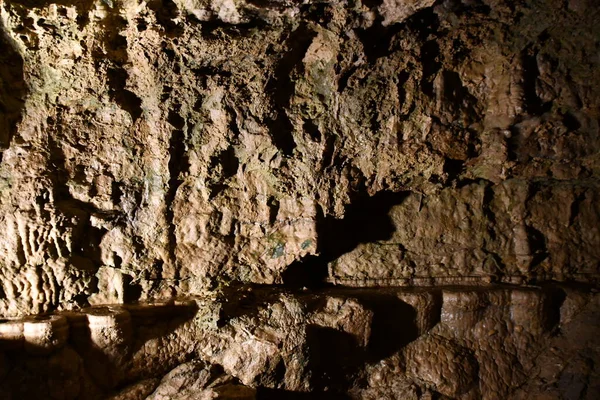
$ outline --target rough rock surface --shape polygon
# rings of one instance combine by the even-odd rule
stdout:
[[[0,396],[11,398],[280,398],[307,395],[383,399],[509,398],[598,399],[598,279],[600,272],[600,10],[593,0],[303,0],[0,0],[0,271]]]
[[[500,398],[595,399],[600,393],[599,351],[600,297],[595,290],[553,285],[522,288],[495,285],[485,288],[331,288],[312,291],[295,291],[247,286],[228,288],[215,296],[159,303],[103,306],[54,314],[54,319],[12,320],[12,324],[23,326],[7,341],[8,321],[1,324],[3,356],[0,360],[0,392],[3,399],[44,398],[69,399],[226,399],[319,398],[384,399],[496,399]],[[47,328],[48,335],[42,337],[29,334],[31,324]],[[32,338],[39,338],[38,346],[31,347]],[[68,325],[68,335],[61,327]]]

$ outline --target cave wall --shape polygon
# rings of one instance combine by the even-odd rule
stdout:
[[[595,398],[598,393],[598,280],[600,269],[600,125],[600,9],[594,0],[359,0],[339,1],[247,0],[0,0],[0,309],[0,349],[0,392],[21,399],[50,392],[53,398],[173,399],[175,395],[285,398],[302,392],[376,399],[529,398],[534,393],[549,399]],[[22,337],[25,328],[47,332],[46,339]],[[186,296],[184,303],[154,303]]]
[[[0,310],[7,316],[113,301],[125,301],[201,292],[232,281],[272,284],[333,282],[352,285],[406,285],[453,281],[518,283],[549,280],[593,281],[598,276],[598,135],[599,85],[597,7],[585,1],[422,1],[344,2],[122,1],[12,1],[1,3],[2,43],[0,210],[4,228],[0,233],[2,288]]]

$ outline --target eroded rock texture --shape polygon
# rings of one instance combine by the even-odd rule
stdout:
[[[514,288],[496,286],[484,288],[405,289],[383,288],[344,289],[335,288],[293,293],[285,290],[245,287],[231,288],[216,296],[141,305],[101,306],[0,324],[4,353],[0,363],[0,388],[3,398],[109,399],[264,399],[293,398],[398,399],[533,399],[596,399],[600,391],[598,361],[599,296],[594,292],[561,286]]]
[[[600,260],[599,214],[600,9],[594,0],[359,0],[353,1],[233,0],[0,0],[0,315],[7,319],[0,324],[0,395],[7,398],[112,399],[278,398],[312,396],[390,399],[598,398],[598,280]]]

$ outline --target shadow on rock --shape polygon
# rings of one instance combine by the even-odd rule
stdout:
[[[317,216],[317,233],[318,237],[317,248],[318,255],[309,255],[289,265],[287,269],[282,273],[282,279],[286,287],[316,287],[323,286],[328,273],[328,263],[353,250],[360,244],[376,242],[382,240],[389,240],[397,229],[388,213],[392,207],[402,203],[409,193],[404,192],[394,193],[396,192],[382,191],[373,196],[363,195],[357,196],[356,200],[346,207],[345,217],[341,219],[323,215],[321,210]]]
[[[7,34],[6,36],[4,24],[0,21],[0,58],[0,151],[8,148],[19,123],[21,119],[25,104],[24,100],[27,94],[26,86],[24,79],[23,59]]]

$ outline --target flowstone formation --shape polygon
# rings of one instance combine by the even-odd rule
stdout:
[[[0,291],[0,399],[52,398],[57,399],[345,398],[372,399],[592,399],[600,397],[599,365],[600,187],[600,9],[594,0],[323,0],[0,0]]]

